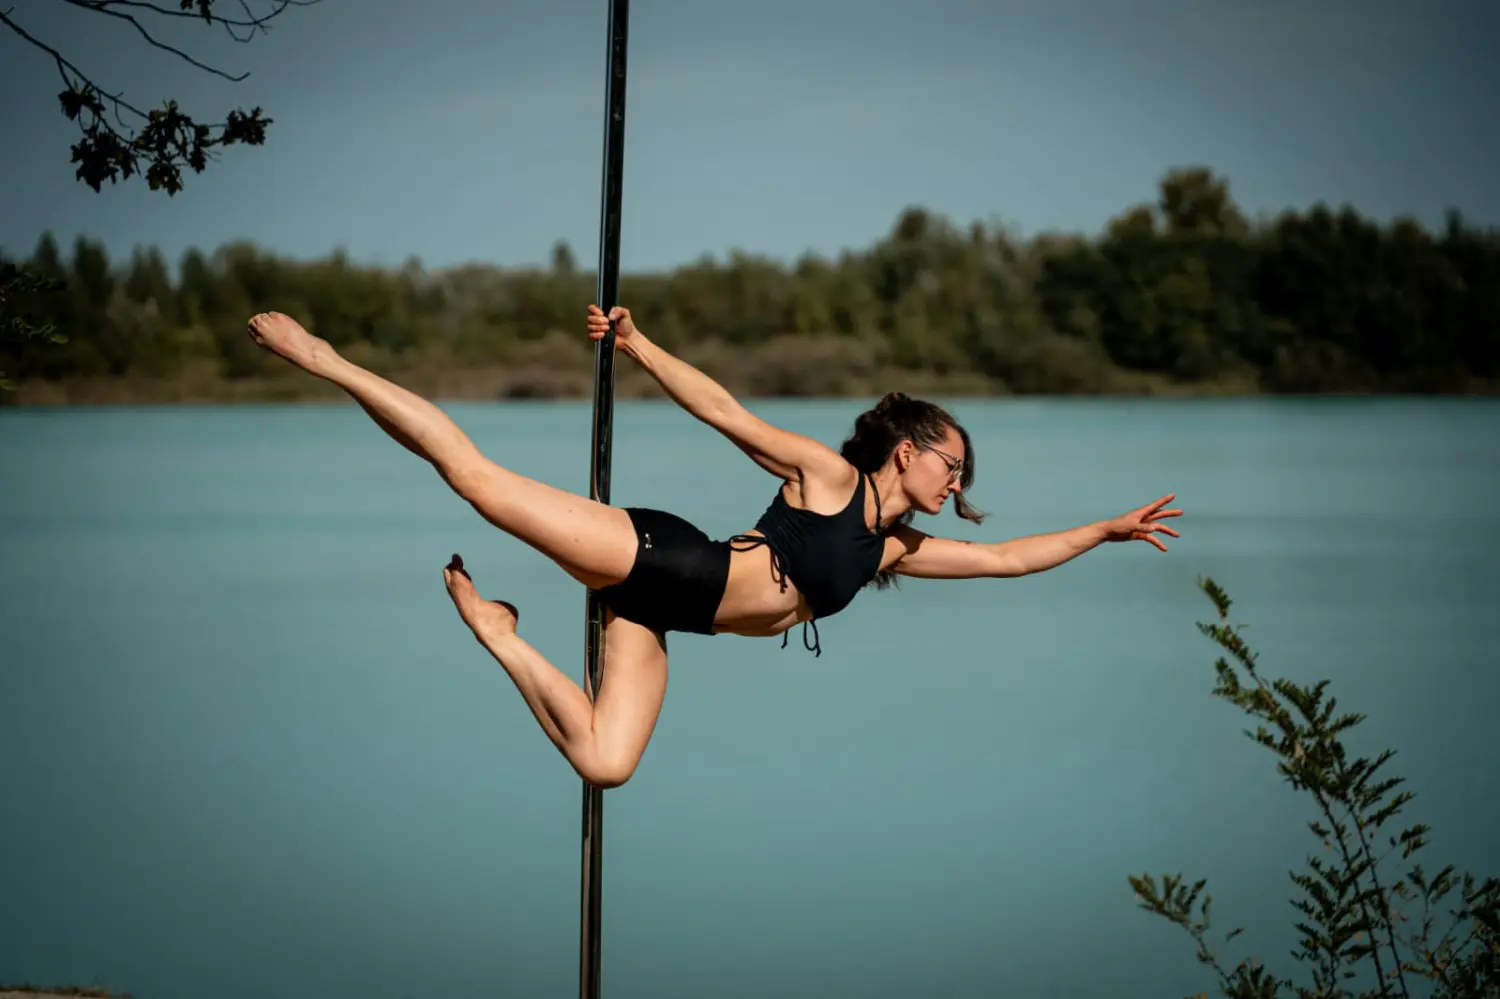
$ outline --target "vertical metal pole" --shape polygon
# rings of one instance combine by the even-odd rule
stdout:
[[[626,95],[626,66],[629,0],[610,0],[599,268],[597,286],[597,305],[607,312],[618,303],[619,260]],[[602,941],[601,922],[603,791],[585,781],[583,787],[580,938],[580,999],[598,999],[600,993]],[[590,482],[590,497],[602,502],[610,502],[611,453],[613,421],[615,333],[612,326],[596,347]],[[592,698],[601,687],[603,664],[603,606],[595,590],[588,591],[586,609],[586,689]]]

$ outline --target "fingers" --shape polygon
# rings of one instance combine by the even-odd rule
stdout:
[[[1142,521],[1151,523],[1161,519],[1172,517],[1181,517],[1184,511],[1178,508],[1163,510],[1163,506],[1175,499],[1175,494],[1169,494],[1141,508],[1137,513]]]
[[[587,312],[587,325],[591,339],[600,340],[610,329],[613,323],[617,332],[629,333],[634,329],[630,321],[630,314],[627,308],[616,306],[606,314],[596,304],[589,304]]]
[[[1131,535],[1133,540],[1145,541],[1164,552],[1168,551],[1167,546],[1156,536],[1157,532],[1180,539],[1181,535],[1171,527],[1161,524],[1143,521],[1140,525],[1135,528]]]
[[[599,340],[609,331],[610,321],[596,305],[591,304],[588,308],[587,325],[590,338],[594,340]]]

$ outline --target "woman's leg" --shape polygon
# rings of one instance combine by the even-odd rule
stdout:
[[[312,336],[294,320],[278,313],[265,313],[250,319],[250,334],[256,342],[299,367],[344,389],[397,443],[430,462],[445,481],[491,523],[544,553],[586,586],[598,589],[624,580],[633,565],[636,549],[635,531],[626,512],[519,475],[488,460],[452,420],[434,404],[340,357],[327,342]]]
[[[445,583],[462,619],[506,670],[547,735],[582,778],[597,787],[619,787],[632,775],[651,737],[663,701],[667,677],[667,658],[664,644],[654,632],[626,619],[609,616],[605,629],[603,681],[598,695],[592,702],[582,688],[516,634],[517,612],[510,604],[482,599],[457,559],[442,571]]]

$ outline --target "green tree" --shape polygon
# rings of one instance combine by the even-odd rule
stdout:
[[[1500,388],[1500,234],[1466,225],[1455,213],[1438,233],[1406,220],[1380,225],[1350,209],[1317,205],[1252,225],[1230,199],[1228,182],[1197,166],[1164,175],[1155,202],[1128,207],[1097,236],[1045,234],[1029,239],[975,222],[961,227],[918,206],[908,207],[874,245],[826,259],[807,254],[789,265],[743,252],[622,279],[622,298],[663,345],[709,367],[736,390],[793,395],[872,392],[902,383],[918,391],[1089,393],[1260,390],[1279,392],[1493,392]],[[445,379],[459,368],[565,368],[531,393],[584,390],[591,352],[570,347],[595,283],[565,244],[556,244],[546,267],[508,268],[473,265],[428,273],[414,260],[393,269],[358,265],[342,250],[323,260],[294,261],[242,241],[185,255],[176,283],[150,248],[116,264],[87,239],[67,259],[45,234],[24,267],[65,285],[55,296],[32,296],[32,316],[73,338],[66,351],[43,343],[0,346],[0,365],[18,380],[181,375],[202,389],[214,379],[278,379],[285,367],[249,342],[242,327],[247,313],[270,305],[299,315],[330,341],[388,372],[440,369]],[[302,392],[288,379],[268,390]],[[627,375],[621,390],[643,389]]]
[[[15,350],[36,340],[60,344],[68,342],[66,336],[58,331],[56,325],[40,318],[36,299],[46,293],[59,291],[63,286],[60,281],[33,270],[24,270],[12,261],[0,259],[0,349]],[[15,390],[15,384],[7,378],[5,369],[0,366],[0,393]]]
[[[1341,738],[1365,719],[1360,714],[1338,713],[1336,699],[1326,696],[1327,680],[1306,686],[1286,679],[1266,680],[1239,627],[1228,623],[1229,597],[1211,578],[1200,583],[1217,610],[1217,621],[1198,625],[1226,654],[1217,659],[1214,695],[1235,705],[1258,722],[1250,737],[1278,758],[1277,770],[1288,784],[1314,801],[1317,817],[1307,826],[1330,859],[1310,855],[1307,870],[1290,876],[1303,895],[1292,902],[1302,918],[1296,923],[1301,947],[1292,956],[1309,971],[1306,984],[1274,977],[1259,960],[1249,959],[1227,968],[1208,941],[1211,901],[1202,879],[1189,884],[1181,874],[1128,878],[1142,908],[1185,928],[1195,942],[1197,959],[1215,972],[1222,994],[1237,999],[1376,997],[1410,997],[1412,992],[1455,999],[1492,999],[1500,994],[1500,880],[1457,873],[1451,864],[1432,874],[1412,858],[1427,845],[1428,826],[1418,823],[1393,834],[1385,830],[1415,796],[1384,769],[1394,753],[1388,749],[1373,759],[1351,756]],[[1451,896],[1448,925],[1437,928],[1438,906]],[[1392,874],[1382,865],[1397,854],[1405,869]],[[1244,931],[1238,927],[1224,936],[1225,944]]]

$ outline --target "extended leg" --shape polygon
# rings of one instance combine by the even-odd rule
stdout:
[[[528,478],[492,463],[439,407],[411,392],[342,358],[330,345],[306,332],[296,321],[276,312],[253,317],[249,328],[255,341],[312,374],[334,383],[349,393],[393,439],[432,464],[442,478],[486,519],[547,555],[586,586],[600,588],[623,580],[633,564],[636,547],[635,531],[626,512]]]
[[[667,677],[667,656],[661,640],[650,630],[621,618],[611,618],[606,625],[604,679],[598,695],[592,702],[582,688],[516,634],[517,613],[512,605],[481,599],[465,569],[450,567],[443,570],[445,584],[464,622],[506,670],[547,735],[583,779],[602,788],[618,787],[631,777],[650,739],[663,701]]]

